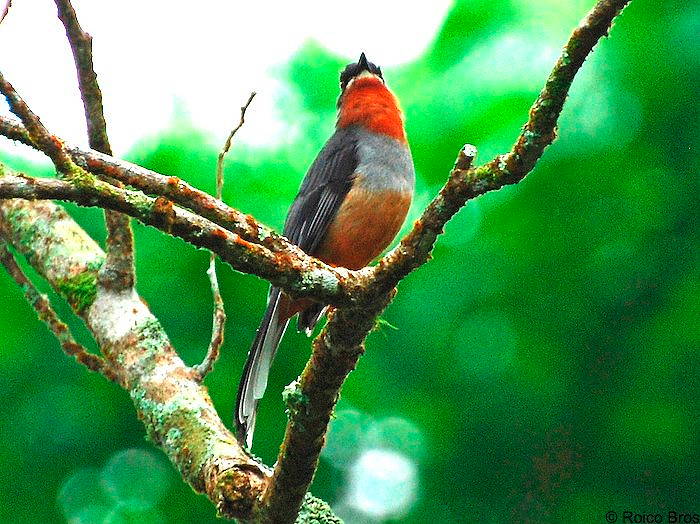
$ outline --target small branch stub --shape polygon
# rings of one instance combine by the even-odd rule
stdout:
[[[470,168],[476,158],[477,154],[477,148],[473,145],[469,144],[465,144],[459,152],[456,160],[453,169],[458,170],[466,170]]]

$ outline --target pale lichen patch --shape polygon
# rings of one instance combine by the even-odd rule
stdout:
[[[133,288],[118,292],[108,292],[100,290],[87,313],[88,323],[92,326],[100,342],[112,345],[117,344],[134,330],[137,326],[146,324],[151,319],[155,321],[154,317],[140,299]]]

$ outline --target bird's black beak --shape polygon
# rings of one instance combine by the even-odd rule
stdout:
[[[363,51],[357,63],[358,65],[358,71],[370,71],[370,68],[369,63]]]

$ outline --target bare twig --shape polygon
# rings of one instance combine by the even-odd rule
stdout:
[[[92,49],[92,37],[81,28],[74,9],[69,0],[55,0],[59,17],[65,28],[67,37],[72,51],[77,72],[79,88],[84,107],[90,148],[111,156],[112,151],[109,143],[103,109],[102,95],[93,66]],[[134,240],[128,216],[106,209],[105,214],[107,230],[107,255],[105,263],[100,272],[100,281],[104,286],[116,289],[132,288],[135,282],[134,265]],[[109,181],[118,185],[119,181]]]
[[[75,165],[68,154],[64,150],[61,141],[56,137],[50,134],[41,122],[38,116],[34,114],[10,83],[5,78],[0,71],[0,91],[6,98],[11,111],[20,118],[34,144],[51,159],[59,173],[69,179],[79,176],[83,170]]]
[[[223,185],[223,161],[231,146],[232,140],[235,135],[244,124],[245,122],[245,115],[247,110],[256,94],[254,91],[250,93],[249,97],[245,103],[240,109],[240,116],[239,121],[236,127],[232,129],[227,138],[223,147],[218,156],[217,167],[217,198],[221,201],[221,196],[220,189]]]
[[[212,324],[212,331],[211,340],[206,354],[202,362],[194,367],[199,379],[203,380],[212,369],[219,356],[221,346],[223,345],[225,324],[227,319],[216,273],[216,268],[215,264],[216,256],[212,253],[207,274],[209,278],[211,287],[214,305]]]
[[[90,150],[85,150],[72,146],[65,146],[75,163],[87,171],[99,175],[104,175],[106,180],[113,179],[118,180],[129,186],[140,189],[146,194],[162,196],[208,220],[240,236],[245,240],[252,243],[261,244],[281,254],[286,253],[295,256],[293,251],[302,252],[287,242],[283,237],[259,222],[253,217],[231,207],[205,192],[194,187],[177,177],[163,175],[134,164]],[[0,115],[0,134],[41,151],[39,147],[33,142],[26,128],[19,122]]]
[[[24,273],[8,248],[6,237],[7,233],[5,225],[0,216],[0,261],[10,275],[22,289],[26,299],[38,314],[39,319],[43,321],[58,340],[64,352],[89,369],[102,374],[111,381],[116,379],[107,362],[101,357],[90,353],[81,345],[75,341],[67,325],[63,323],[53,309],[47,296],[42,294],[38,290]]]
[[[92,36],[84,31],[80,25],[75,11],[69,0],[55,0],[58,16],[64,26],[74,59],[78,80],[79,88],[84,107],[90,147],[103,153],[111,155],[111,148],[107,134],[103,108],[102,95],[94,69],[92,51]]]
[[[224,332],[226,320],[226,315],[222,298],[220,293],[215,264],[216,255],[211,253],[209,267],[207,271],[210,281],[214,304],[212,327],[212,336],[205,359],[195,368],[202,380],[210,372],[219,355],[220,349],[224,341]],[[216,200],[222,201],[224,179],[223,172],[223,162],[230,148],[233,137],[244,124],[245,114],[256,93],[252,91],[247,101],[240,109],[240,116],[239,123],[229,134],[217,160],[216,181]]]
[[[254,218],[228,206],[207,193],[196,188],[177,177],[163,175],[134,164],[93,151],[85,150],[72,146],[64,146],[76,163],[89,172],[120,181],[126,185],[139,189],[147,194],[162,196],[185,208],[189,209],[251,242],[258,243],[264,242],[268,246],[278,243],[282,246],[284,239],[268,227],[258,222]],[[26,128],[20,123],[12,119],[0,115],[0,134],[36,149],[41,150],[32,140]]]
[[[12,4],[12,0],[5,0],[5,5],[2,11],[0,11],[0,24],[3,22],[7,15]]]

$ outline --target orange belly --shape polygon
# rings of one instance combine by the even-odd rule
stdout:
[[[391,190],[379,191],[368,190],[356,183],[347,195],[340,207],[335,218],[329,226],[324,239],[313,255],[331,265],[344,267],[355,270],[364,267],[382,252],[393,240],[402,226],[411,203],[411,192],[403,192]]]

